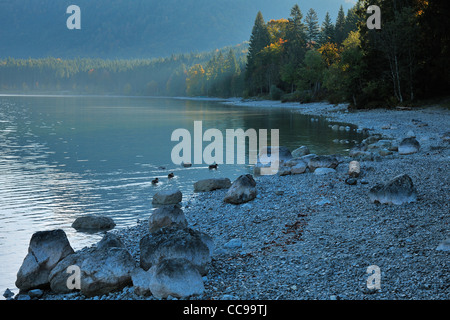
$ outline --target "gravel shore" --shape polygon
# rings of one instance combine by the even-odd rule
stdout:
[[[400,140],[413,132],[422,147],[419,153],[408,155],[392,155],[379,158],[375,161],[361,161],[361,176],[368,184],[349,185],[344,182],[348,175],[348,164],[352,159],[346,154],[336,173],[321,176],[310,173],[297,175],[256,177],[258,196],[254,201],[238,206],[223,202],[225,190],[194,194],[184,205],[184,211],[190,227],[207,233],[214,239],[215,247],[209,272],[204,278],[205,290],[204,295],[190,299],[302,300],[307,299],[332,300],[421,300],[446,300],[450,298],[450,276],[449,251],[436,250],[439,244],[450,236],[449,216],[450,174],[450,144],[442,138],[447,131],[450,118],[449,110],[436,107],[410,110],[378,110],[347,112],[345,105],[333,106],[325,103],[302,105],[271,102],[231,100],[225,103],[245,106],[290,107],[302,113],[325,117],[333,123],[351,123],[388,137]],[[409,174],[419,195],[416,202],[400,205],[384,205],[372,203],[368,196],[369,190],[376,184],[401,174]],[[134,227],[115,231],[138,262],[139,241],[148,231],[148,220],[142,220]],[[381,290],[367,289],[367,267],[377,265],[381,271]],[[131,286],[120,292],[90,299],[155,299],[135,295]],[[45,299],[85,299],[77,293],[58,297],[47,295]]]

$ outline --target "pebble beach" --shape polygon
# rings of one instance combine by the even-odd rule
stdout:
[[[383,138],[398,141],[413,134],[420,144],[420,152],[401,156],[397,152],[371,160],[360,160],[361,172],[355,185],[347,185],[349,162],[355,159],[343,153],[335,172],[319,176],[310,172],[293,175],[256,176],[257,198],[240,206],[223,202],[226,190],[196,193],[183,203],[183,209],[190,228],[205,232],[213,239],[215,247],[207,276],[203,277],[205,289],[202,295],[189,297],[193,300],[446,300],[450,298],[450,280],[449,245],[444,243],[450,236],[450,177],[448,129],[450,110],[440,107],[427,107],[409,110],[383,109],[350,112],[345,105],[330,105],[325,103],[305,104],[283,104],[271,101],[245,101],[234,99],[223,102],[232,105],[290,108],[294,111],[325,118],[332,123],[351,123],[371,134],[381,134]],[[370,189],[377,184],[403,174],[410,176],[418,193],[417,201],[398,205],[373,203],[368,197]],[[139,262],[139,240],[150,231],[147,219],[142,219],[134,227],[110,231],[117,234],[134,258]],[[152,296],[139,296],[130,285],[119,292],[88,298],[94,300],[128,300],[157,299]],[[367,284],[370,266],[378,266],[380,273],[380,289],[370,289]],[[56,295],[45,293],[42,299],[55,300],[82,300],[88,299],[79,293]]]

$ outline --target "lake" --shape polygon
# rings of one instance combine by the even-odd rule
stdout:
[[[162,98],[67,96],[12,96],[2,95],[0,99],[0,266],[0,294],[10,287],[17,294],[15,286],[16,274],[27,252],[29,240],[34,232],[61,228],[65,231],[72,246],[76,250],[99,241],[103,235],[78,232],[70,226],[76,218],[85,214],[100,214],[112,217],[119,228],[135,225],[138,219],[147,219],[152,210],[152,196],[159,190],[178,188],[183,192],[183,201],[187,201],[192,194],[194,182],[211,177],[227,177],[233,180],[242,174],[252,172],[252,165],[221,165],[218,170],[209,170],[206,164],[184,168],[171,162],[171,149],[178,143],[171,141],[172,131],[182,127],[193,133],[194,121],[203,121],[203,129],[216,128],[225,133],[226,129],[268,129],[280,129],[280,145],[294,149],[305,144],[315,154],[332,154],[346,152],[353,145],[332,143],[334,139],[359,141],[365,138],[354,130],[337,132],[330,129],[327,121],[320,117],[317,121],[286,108],[275,109],[232,106],[217,102]],[[158,176],[161,182],[156,186],[152,185],[151,181]],[[176,177],[170,180],[166,177],[172,171]]]

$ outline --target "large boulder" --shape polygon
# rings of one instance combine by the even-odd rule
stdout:
[[[226,194],[224,200],[224,202],[238,205],[244,203],[248,202],[256,198],[257,194],[256,186],[256,182],[251,174],[242,175],[235,180],[230,188]]]
[[[302,146],[292,151],[292,157],[297,158],[310,154],[310,152],[309,148],[305,146]]]
[[[182,200],[182,194],[180,190],[172,189],[174,190],[168,190],[157,192],[153,197],[153,202],[151,202],[155,205],[166,205],[177,204],[181,202]]]
[[[149,288],[152,294],[157,298],[167,298],[169,295],[178,298],[186,298],[195,295],[201,295],[205,290],[202,277],[195,265],[188,261],[190,260],[177,258],[178,259],[164,259],[154,266],[148,271],[150,279]]]
[[[113,219],[109,217],[105,216],[97,215],[89,215],[91,214],[79,217],[72,223],[72,227],[79,231],[94,232],[109,230],[115,227],[116,225]]]
[[[391,204],[400,205],[404,203],[408,203],[413,202],[417,200],[417,193],[411,178],[407,174],[396,176],[396,177],[385,183],[378,184],[371,189],[369,193],[369,196],[372,202],[384,204]]]
[[[298,174],[302,174],[306,172],[307,168],[308,167],[306,163],[302,161],[299,161],[295,166],[291,167],[291,174],[295,175]]]
[[[207,192],[216,190],[221,189],[227,189],[231,187],[231,183],[230,179],[226,178],[212,178],[214,179],[209,179],[201,180],[195,183],[194,186],[194,192]]]
[[[50,286],[53,292],[58,293],[70,293],[73,289],[68,287],[67,283],[72,274],[68,272],[68,268],[72,266],[78,267],[80,271],[80,287],[81,293],[88,297],[102,295],[121,290],[125,287],[131,284],[131,275],[136,267],[136,263],[130,253],[124,248],[113,247],[101,250],[97,249],[85,251],[80,251],[63,259],[51,272],[49,276]]]
[[[185,215],[183,211],[179,206],[175,205],[171,205],[169,206],[162,206],[158,208],[153,211],[149,218],[149,232],[154,233],[162,228],[170,226],[174,224],[178,225],[182,227],[186,227],[188,223],[187,222]]]
[[[339,162],[337,158],[333,156],[318,156],[311,158],[308,163],[308,166],[311,172],[313,172],[318,168],[329,168],[334,169],[338,166]]]
[[[293,158],[292,154],[288,148],[283,146],[278,146],[280,147],[264,147],[261,151],[258,156],[259,162],[263,163],[267,163],[270,162],[272,154],[278,152],[278,160],[281,162],[285,162]]]
[[[25,258],[17,274],[16,287],[24,291],[36,288],[47,286],[49,282],[48,278],[50,273],[61,260],[74,253],[74,251],[71,246],[64,231],[60,229],[56,230],[48,231],[42,231],[34,233],[31,238],[28,249],[28,253]]]
[[[406,138],[401,141],[398,147],[398,151],[400,155],[406,155],[415,153],[419,152],[420,148],[420,143],[413,137],[408,137],[410,138]]]
[[[158,263],[161,260],[167,258],[183,258],[188,260],[195,265],[202,275],[206,275],[208,271],[210,261],[213,250],[213,243],[211,237],[198,231],[188,228],[181,228],[176,226],[172,226],[160,230],[152,234],[144,236],[140,241],[140,265],[142,269],[147,270]]]

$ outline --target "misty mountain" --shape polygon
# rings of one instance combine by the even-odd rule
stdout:
[[[328,10],[334,20],[341,4],[346,11],[353,4],[348,0],[170,0],[13,0],[0,0],[0,58],[12,57],[21,58],[38,58],[51,56],[62,58],[89,57],[108,58],[147,58],[169,56],[173,54],[191,52],[203,52],[248,41],[257,12],[260,10],[267,21],[271,19],[288,18],[293,5],[298,3],[304,14],[312,7],[317,11],[321,23]],[[67,7],[74,4],[81,8],[81,30],[69,30],[66,26],[66,21],[70,15],[66,13]]]

